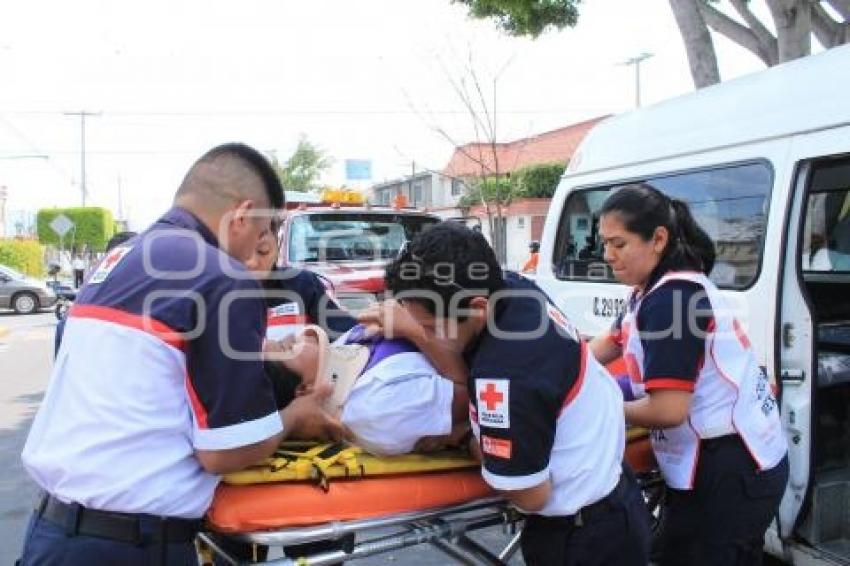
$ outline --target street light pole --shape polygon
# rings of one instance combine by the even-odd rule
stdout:
[[[101,112],[89,112],[83,110],[75,112],[66,112],[63,114],[70,116],[80,116],[81,142],[81,183],[80,187],[81,191],[81,198],[82,206],[85,207],[87,194],[86,183],[86,173],[85,126],[86,117],[93,116],[99,116]]]
[[[635,106],[639,108],[641,105],[640,71],[640,64],[645,60],[655,55],[651,53],[644,52],[634,57],[630,58],[623,62],[623,65],[629,66],[634,64],[635,70]]]

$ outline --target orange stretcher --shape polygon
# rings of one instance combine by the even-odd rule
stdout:
[[[296,559],[283,558],[266,563],[288,565],[332,564],[428,542],[459,561],[471,564],[504,564],[518,548],[518,535],[497,555],[483,548],[465,534],[475,530],[500,524],[513,528],[522,517],[501,499],[483,480],[478,468],[432,472],[330,480],[326,491],[311,482],[288,482],[251,485],[220,484],[207,517],[209,531],[245,543],[274,546],[288,546],[323,540],[337,540],[356,534],[356,544],[344,550],[332,550]],[[630,429],[625,458],[641,479],[653,479],[655,466],[646,431]],[[230,557],[209,536],[201,535],[202,540],[236,564],[241,563]]]
[[[462,470],[331,481],[326,492],[309,483],[284,483],[241,486],[222,484],[207,515],[208,522],[219,532],[246,532],[288,527],[313,525],[336,521],[349,521],[461,504],[496,495],[482,479],[479,469]]]

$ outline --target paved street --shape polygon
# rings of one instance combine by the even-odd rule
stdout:
[[[56,321],[52,311],[26,317],[0,311],[0,462],[0,559],[0,565],[10,565],[17,558],[29,514],[37,497],[37,490],[23,470],[20,460],[20,453],[35,411],[42,397],[48,379],[53,357],[52,345]]]
[[[28,517],[37,497],[37,490],[24,471],[20,461],[20,453],[34,414],[42,398],[48,380],[53,358],[53,340],[56,323],[54,315],[50,312],[28,316],[20,316],[0,311],[0,458],[3,462],[0,471],[0,566],[11,565],[18,556]],[[359,565],[396,563],[423,566],[437,566],[450,562],[445,555],[429,546],[421,545],[415,548],[355,561]],[[491,551],[498,552],[508,539],[499,528],[491,528],[474,537],[485,544]],[[521,559],[515,558],[514,562],[521,563]]]

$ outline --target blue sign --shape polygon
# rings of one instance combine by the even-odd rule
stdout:
[[[371,160],[365,159],[346,159],[345,164],[346,180],[369,180],[372,178],[371,167]]]

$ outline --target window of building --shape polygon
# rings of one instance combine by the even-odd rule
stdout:
[[[706,231],[715,243],[717,258],[710,277],[720,288],[741,289],[750,286],[757,278],[763,249],[770,191],[772,184],[772,171],[766,163],[756,162],[626,181],[622,184],[643,182],[653,186],[669,196],[686,202],[699,225]],[[565,205],[558,232],[553,260],[557,277],[566,280],[616,281],[603,258],[603,247],[598,234],[599,211],[608,195],[617,185],[577,190],[570,194]]]
[[[419,206],[423,204],[422,200],[422,194],[423,192],[421,183],[414,183],[412,190],[412,202],[413,206]]]
[[[451,196],[458,196],[462,194],[463,190],[463,182],[459,179],[451,179]]]
[[[517,224],[518,228],[523,229],[525,228],[525,217],[521,216],[517,217]]]

